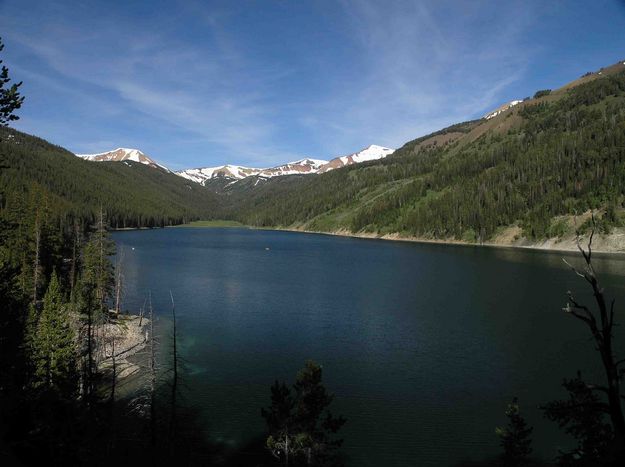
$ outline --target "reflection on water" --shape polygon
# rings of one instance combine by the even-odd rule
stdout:
[[[500,452],[493,428],[505,422],[503,411],[512,397],[517,395],[536,435],[535,452],[551,458],[568,442],[549,421],[544,421],[537,405],[562,395],[559,382],[579,369],[592,376],[597,360],[584,327],[561,311],[567,290],[575,290],[582,300],[592,300],[582,281],[568,270],[559,253],[518,250],[387,242],[292,233],[235,229],[178,229],[118,232],[113,236],[124,253],[126,307],[135,310],[142,306],[147,289],[151,289],[156,310],[165,317],[169,311],[169,289],[176,298],[187,401],[202,408],[205,426],[212,436],[239,447],[264,431],[259,408],[269,404],[269,387],[275,379],[290,380],[308,357],[322,362],[327,386],[336,394],[335,409],[347,417],[344,449],[353,465],[449,465],[464,459],[481,459]],[[625,261],[620,257],[597,257],[597,267],[609,292],[625,307]]]

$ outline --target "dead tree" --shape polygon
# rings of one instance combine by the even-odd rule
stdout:
[[[115,401],[115,396],[116,384],[117,372],[115,343],[116,337],[114,331],[113,334],[111,345],[112,372],[111,391],[110,400],[113,404]]]
[[[32,301],[33,305],[37,304],[38,295],[39,275],[41,266],[40,265],[41,238],[41,228],[39,220],[37,215],[37,219],[35,222],[35,255],[33,265],[33,294]]]
[[[172,291],[170,290],[171,305],[173,326],[173,365],[171,401],[170,435],[170,438],[173,444],[175,439],[176,427],[177,396],[178,372],[177,340],[176,316],[174,299]]]
[[[178,373],[177,345],[177,337],[176,320],[176,316],[174,300],[172,293],[170,289],[170,294],[172,306],[173,335],[173,380],[174,388],[177,383]]]
[[[156,422],[155,418],[156,388],[156,367],[154,341],[154,323],[153,310],[151,296],[151,292],[150,290],[149,297],[150,345],[150,417],[151,439],[152,445],[155,445],[156,439]]]
[[[589,389],[601,393],[607,397],[608,403],[606,409],[611,421],[614,435],[612,456],[622,457],[625,453],[625,419],[622,407],[620,389],[620,380],[622,372],[619,371],[619,365],[625,363],[625,359],[617,361],[613,349],[614,307],[614,298],[608,304],[592,263],[592,242],[595,231],[593,218],[593,228],[591,232],[586,250],[581,246],[579,236],[577,240],[577,247],[584,259],[584,265],[581,270],[564,261],[575,273],[586,281],[592,289],[596,308],[592,309],[576,300],[571,291],[567,291],[568,301],[566,306],[563,310],[585,323],[592,335],[606,375],[606,385],[588,385]]]
[[[142,307],[140,309],[139,319],[139,323],[138,326],[140,327],[142,326],[142,322],[145,312],[147,301],[147,295],[145,299],[144,298],[144,303]]]
[[[76,221],[74,224],[74,234],[72,251],[72,255],[70,275],[70,296],[73,297],[75,291],[78,272],[78,260],[80,252],[81,246],[81,235],[79,225]]]
[[[122,248],[117,258],[117,262],[115,270],[116,274],[115,281],[115,313],[119,316],[121,309],[121,305],[123,281],[122,266],[124,254],[124,250]]]

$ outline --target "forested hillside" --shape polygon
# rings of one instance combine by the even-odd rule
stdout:
[[[254,190],[243,186],[226,196],[232,218],[255,226],[279,226],[321,231],[343,230],[381,234],[396,233],[408,236],[475,241],[490,240],[504,228],[514,226],[529,240],[559,235],[564,227],[557,216],[580,213],[592,209],[600,209],[604,230],[619,224],[625,184],[625,65],[619,63],[596,73],[590,74],[554,92],[544,90],[496,117],[458,124],[408,143],[384,160],[344,168],[314,177],[284,177],[272,180]]]
[[[217,197],[202,186],[192,183],[166,171],[131,162],[117,163],[93,163],[78,158],[68,151],[38,138],[7,128],[0,128],[0,162],[3,167],[0,173],[0,184],[3,192],[2,207],[10,207],[38,191],[44,196],[49,209],[63,218],[76,218],[87,224],[92,224],[101,205],[104,210],[110,226],[115,228],[134,227],[151,227],[178,224],[199,218],[208,219],[213,217],[217,208]]]

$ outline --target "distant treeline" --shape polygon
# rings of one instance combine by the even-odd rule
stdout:
[[[45,194],[47,205],[52,214],[63,224],[73,224],[74,219],[89,225],[95,223],[100,207],[104,209],[110,226],[114,228],[137,227],[159,227],[178,224],[198,219],[212,219],[216,215],[217,199],[208,189],[167,172],[131,162],[123,163],[94,163],[80,159],[64,149],[37,138],[0,126],[0,186],[2,190],[0,209],[9,209],[36,189]]]

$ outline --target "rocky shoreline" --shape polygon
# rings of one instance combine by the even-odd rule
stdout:
[[[130,358],[144,349],[149,340],[148,330],[150,322],[148,318],[135,315],[120,315],[97,327],[96,334],[96,354],[99,362],[98,369],[103,376],[105,380],[112,380],[114,375],[117,381],[123,380],[139,375],[141,368],[135,359]]]
[[[267,230],[273,230],[325,235],[382,240],[421,243],[427,243],[457,245],[471,247],[505,248],[540,250],[567,253],[577,252],[578,250],[575,236],[570,236],[546,239],[538,242],[533,242],[523,238],[514,239],[501,236],[496,237],[493,241],[481,243],[472,243],[454,239],[436,239],[420,237],[403,236],[397,233],[384,234],[372,233],[354,233],[348,230],[337,230],[329,232],[308,230],[300,228],[276,228]],[[625,229],[619,228],[609,235],[596,234],[593,238],[593,252],[604,254],[625,254]],[[587,236],[582,236],[579,241],[584,248],[587,243]]]

